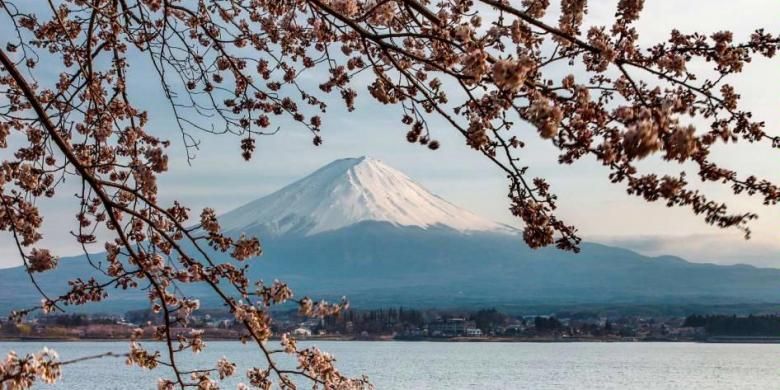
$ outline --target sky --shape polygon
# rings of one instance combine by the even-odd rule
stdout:
[[[441,141],[443,147],[434,152],[405,141],[405,129],[399,122],[400,110],[374,102],[361,87],[356,112],[346,113],[340,101],[330,100],[322,131],[324,145],[313,147],[310,132],[291,123],[282,123],[279,134],[258,138],[253,159],[247,163],[240,157],[238,138],[197,133],[202,145],[191,165],[186,160],[179,135],[159,88],[141,65],[132,70],[136,75],[134,92],[150,115],[150,130],[174,142],[170,149],[170,171],[160,178],[159,187],[163,204],[178,199],[195,210],[208,206],[222,213],[281,188],[335,159],[366,155],[379,159],[404,172],[420,184],[451,202],[494,220],[519,226],[507,209],[506,179],[488,160],[466,146],[459,134],[442,124],[433,128],[433,137]],[[713,228],[685,209],[672,209],[625,195],[625,187],[609,183],[608,172],[592,160],[586,159],[571,166],[559,166],[554,147],[534,138],[535,131],[525,124],[516,130],[530,141],[520,156],[532,175],[546,177],[559,197],[559,216],[576,227],[586,240],[624,247],[649,255],[671,254],[693,261],[726,264],[745,263],[760,266],[780,267],[780,213],[776,207],[763,207],[760,200],[730,195],[727,188],[717,185],[702,185],[717,199],[728,200],[735,210],[757,212],[761,218],[751,225],[754,237],[746,242],[739,231]],[[673,27],[685,32],[713,32],[725,29],[734,31],[737,38],[744,38],[757,27],[764,27],[771,32],[780,32],[780,3],[776,0],[702,0],[696,1],[648,0],[638,26],[642,43],[649,44],[664,40]],[[743,98],[743,104],[754,112],[756,118],[767,121],[769,133],[780,134],[780,76],[777,61],[757,60],[731,81]],[[59,199],[43,201],[39,204],[45,214],[43,246],[54,249],[61,257],[81,252],[63,226],[75,228],[74,218],[77,202],[61,189]],[[779,181],[780,153],[764,145],[739,145],[715,156],[724,165]],[[586,24],[611,24],[616,1],[591,1]],[[16,266],[22,263],[8,236],[0,239],[0,267]],[[676,173],[686,168],[672,165],[663,169]],[[659,162],[650,160],[643,165],[652,169]]]

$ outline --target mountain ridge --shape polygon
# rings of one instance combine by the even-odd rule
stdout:
[[[254,281],[279,279],[288,282],[296,294],[331,299],[347,295],[354,306],[369,307],[396,305],[445,308],[508,307],[550,305],[573,306],[609,304],[630,305],[680,305],[760,304],[777,302],[780,292],[780,270],[743,265],[725,266],[690,262],[675,256],[648,257],[627,249],[588,242],[582,243],[582,253],[576,254],[552,248],[530,249],[517,230],[489,221],[433,195],[403,174],[372,158],[340,159],[277,191],[218,217],[230,235],[248,234],[260,236],[265,255],[252,261],[248,276]],[[7,311],[39,304],[40,298],[21,267],[0,270],[0,310]],[[101,275],[90,266],[85,255],[59,261],[58,269],[35,275],[52,296],[64,291],[65,280],[94,276],[101,281]],[[87,310],[121,312],[147,306],[145,291],[131,290],[111,297],[111,301],[88,307]],[[200,298],[204,306],[215,305],[205,285],[195,284],[181,288],[189,295]],[[224,253],[211,252],[216,262],[234,262]],[[92,260],[100,261],[99,253]]]
[[[552,248],[534,250],[527,247],[520,237],[486,232],[466,234],[448,229],[401,227],[381,222],[363,222],[349,227],[308,236],[280,236],[263,240],[267,253],[253,261],[249,275],[252,280],[282,280],[288,283],[298,296],[332,299],[347,296],[354,307],[404,306],[426,308],[530,307],[544,305],[548,307],[572,307],[594,305],[619,305],[630,306],[653,305],[669,306],[690,305],[759,304],[774,303],[780,294],[780,270],[743,266],[724,266],[646,257],[629,250],[592,243],[582,243],[582,253],[577,255]],[[0,295],[0,306],[3,310],[18,309],[20,303],[37,304],[41,298],[31,287],[21,267],[11,272],[0,270],[0,285],[14,293]],[[62,286],[63,280],[87,274],[90,269],[84,257],[62,259],[57,269],[38,275],[42,286]],[[109,302],[85,308],[94,311],[122,311],[147,307],[144,291],[133,290],[111,295]],[[208,286],[197,284],[184,287],[187,294],[199,298],[204,308],[219,305],[208,292]],[[224,254],[213,253],[217,262],[230,261]]]

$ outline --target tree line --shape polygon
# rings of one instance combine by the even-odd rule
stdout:
[[[780,316],[774,315],[751,315],[747,316],[725,315],[691,315],[686,318],[683,326],[690,327],[703,327],[708,335],[749,336],[780,336]]]

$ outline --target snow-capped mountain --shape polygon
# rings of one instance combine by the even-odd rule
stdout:
[[[292,233],[310,235],[339,229],[366,221],[386,222],[398,226],[412,226],[422,228],[439,227],[452,229],[461,232],[510,232],[512,228],[483,218],[450,203],[431,193],[404,174],[380,161],[369,157],[359,157],[336,160],[305,177],[271,194],[242,206],[219,217],[222,226],[225,231],[261,230],[267,234],[283,234]]]
[[[372,158],[354,158],[335,161],[293,184],[219,217],[226,231],[232,235],[246,233],[261,239],[264,253],[246,272],[250,280],[284,280],[300,295],[334,300],[346,295],[355,307],[380,307],[411,306],[427,308],[475,308],[503,306],[506,310],[534,314],[545,308],[569,308],[581,305],[659,305],[665,309],[693,304],[710,305],[776,302],[780,292],[780,270],[690,263],[676,257],[646,257],[629,250],[583,242],[579,255],[553,248],[529,249],[516,229],[486,220],[435,196],[403,174]],[[24,267],[0,270],[0,315],[14,309],[39,304],[41,294],[30,284]],[[65,280],[93,276],[102,284],[107,277],[93,268],[91,260],[100,261],[106,254],[61,259],[56,270],[35,276],[38,284],[53,287],[46,292],[56,296],[64,292]],[[131,289],[86,309],[113,313],[148,307],[146,290]],[[185,286],[188,295],[199,298],[205,307],[221,307],[205,282]],[[208,249],[214,262],[235,262],[227,253]],[[186,245],[186,251],[198,252]]]

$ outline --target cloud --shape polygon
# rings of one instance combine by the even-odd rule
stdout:
[[[690,261],[723,264],[750,264],[763,267],[780,268],[780,240],[756,239],[746,240],[739,234],[724,234],[661,235],[621,236],[596,236],[586,237],[590,240],[614,246],[623,247],[650,256],[671,255],[678,256]]]

